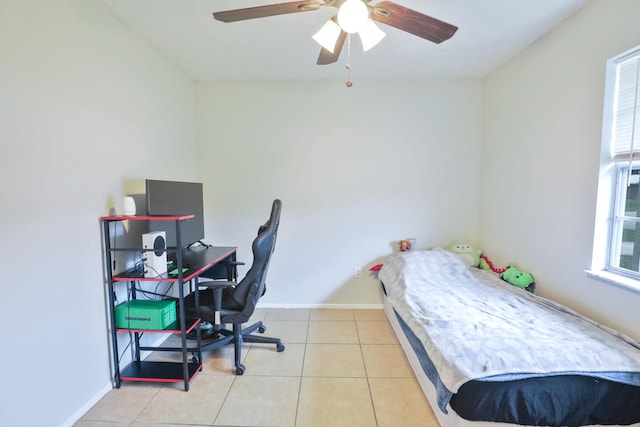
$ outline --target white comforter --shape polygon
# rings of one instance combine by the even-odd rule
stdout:
[[[469,267],[456,255],[445,250],[435,249],[394,254],[387,260],[378,275],[385,286],[390,303],[422,343],[436,368],[442,382],[454,394],[462,384],[473,379],[498,380],[558,374],[589,374],[640,386],[640,346],[632,340],[549,300],[531,294],[504,282],[492,273]]]

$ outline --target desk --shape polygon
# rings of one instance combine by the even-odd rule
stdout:
[[[183,272],[178,268],[178,274],[174,275],[164,274],[160,277],[154,278],[145,277],[141,272],[137,271],[133,274],[124,273],[113,278],[113,281],[127,280],[132,282],[132,289],[134,281],[149,282],[172,282],[178,285],[178,297],[176,301],[177,321],[162,330],[151,330],[118,328],[114,329],[113,344],[114,355],[118,353],[116,332],[134,332],[134,337],[132,344],[134,348],[135,359],[120,371],[119,361],[114,359],[116,367],[115,381],[116,387],[120,387],[120,381],[184,382],[186,392],[189,388],[189,383],[202,368],[202,346],[199,315],[192,317],[187,317],[184,303],[185,294],[192,291],[191,285],[189,291],[185,292],[184,285],[193,281],[197,290],[199,276],[217,278],[224,271],[223,279],[228,277],[227,261],[235,261],[236,247],[218,247],[210,246],[188,251],[182,251],[175,265],[184,266],[187,270]],[[168,333],[181,336],[181,347],[145,346],[140,345],[140,337],[141,333]],[[184,362],[180,363],[146,361],[141,359],[141,354],[145,351],[182,352]],[[187,342],[187,335],[195,331],[197,340]],[[189,362],[189,352],[194,356]],[[132,298],[137,297],[133,291]]]
[[[130,248],[111,247],[112,238],[109,224],[116,221],[166,221],[175,223],[177,237],[184,221],[191,219],[193,215],[158,217],[144,216],[132,217],[114,216],[102,217],[106,279],[110,318],[111,346],[115,387],[119,389],[121,381],[184,382],[185,391],[189,390],[189,383],[202,368],[201,332],[198,326],[200,322],[199,314],[193,319],[186,319],[184,300],[185,294],[184,285],[194,280],[197,288],[198,276],[218,278],[222,271],[226,280],[228,276],[226,261],[235,261],[236,247],[227,247],[205,246],[187,249],[165,248],[168,258],[174,261],[172,267],[177,269],[177,274],[172,275],[165,273],[158,277],[144,277],[143,269],[133,269],[114,276],[112,270],[114,252],[123,251],[135,254],[151,251],[140,247]],[[118,282],[130,283],[131,299],[136,299],[136,282],[167,282],[177,284],[178,295],[176,302],[177,320],[162,330],[123,328],[116,327],[115,305],[117,304],[113,285]],[[140,346],[140,338],[143,333],[179,334],[181,343],[180,347]],[[118,349],[118,331],[134,335],[131,344],[134,355],[132,361],[126,366],[121,368],[119,359],[121,355]],[[144,351],[181,352],[183,359],[179,362],[164,362],[143,360],[140,354]],[[196,342],[187,343],[187,333],[196,332]],[[190,360],[189,353],[193,355]],[[178,248],[180,241],[178,237]]]
[[[235,268],[230,270],[228,267],[231,263],[236,263],[236,247],[229,247],[207,246],[208,247],[187,248],[182,251],[183,265],[190,269],[185,272],[188,276],[184,280],[190,280],[195,274],[201,277],[212,279],[219,279],[232,280],[237,277],[237,272]]]
[[[179,258],[176,251],[169,249],[168,261],[173,262],[179,274],[172,274],[165,273],[159,276],[153,277],[145,277],[144,272],[139,269],[131,269],[117,275],[113,275],[113,281],[128,281],[132,279],[139,281],[164,282],[173,282],[181,279],[182,282],[187,282],[199,276],[214,279],[220,279],[231,280],[226,269],[227,262],[236,262],[236,247],[204,246],[190,249],[185,248],[181,252]],[[180,271],[177,265],[182,265],[184,271]]]

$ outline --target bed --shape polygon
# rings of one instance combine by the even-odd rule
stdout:
[[[563,306],[510,285],[491,272],[467,266],[458,255],[441,249],[395,253],[386,260],[378,275],[385,294],[385,311],[427,398],[442,427],[510,424],[555,426],[604,425],[640,425],[640,344]]]

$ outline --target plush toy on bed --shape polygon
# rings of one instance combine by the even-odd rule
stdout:
[[[480,262],[481,250],[473,247],[473,246],[467,243],[461,242],[463,243],[455,243],[447,247],[446,249],[451,252],[455,253],[460,256],[467,265],[473,267],[478,267]]]
[[[532,293],[534,292],[535,286],[534,280],[532,274],[523,272],[516,267],[511,263],[506,270],[500,274],[500,277],[507,282],[515,286],[526,290]]]
[[[413,250],[415,239],[411,238],[410,239],[406,239],[402,240],[399,241],[399,250],[402,252],[408,252],[412,250]]]
[[[509,266],[502,268],[498,268],[493,265],[493,264],[486,255],[482,254],[480,258],[479,268],[489,271],[489,270],[495,272],[493,273],[501,274],[506,271],[509,267]]]
[[[482,254],[480,250],[476,250],[478,253],[478,263],[474,265],[467,263],[468,265],[478,267],[484,270],[491,271],[498,274],[500,278],[514,286],[524,289],[534,294],[535,286],[533,276],[529,273],[523,272],[512,264],[503,268],[496,268],[488,258],[486,255]],[[458,251],[461,249],[466,255],[471,245],[458,243],[447,248],[449,250],[463,256]]]

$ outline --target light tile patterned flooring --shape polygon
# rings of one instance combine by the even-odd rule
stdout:
[[[246,372],[241,377],[233,374],[233,345],[203,354],[204,368],[190,384],[190,391],[185,392],[182,384],[167,384],[123,382],[120,389],[113,389],[80,419],[73,427],[276,426],[290,427],[359,426],[406,426],[438,427],[438,423],[415,378],[383,310],[317,309],[258,309],[254,317],[264,321],[268,331],[264,335],[280,337],[287,348],[278,354],[274,345],[244,344],[243,351]]]

